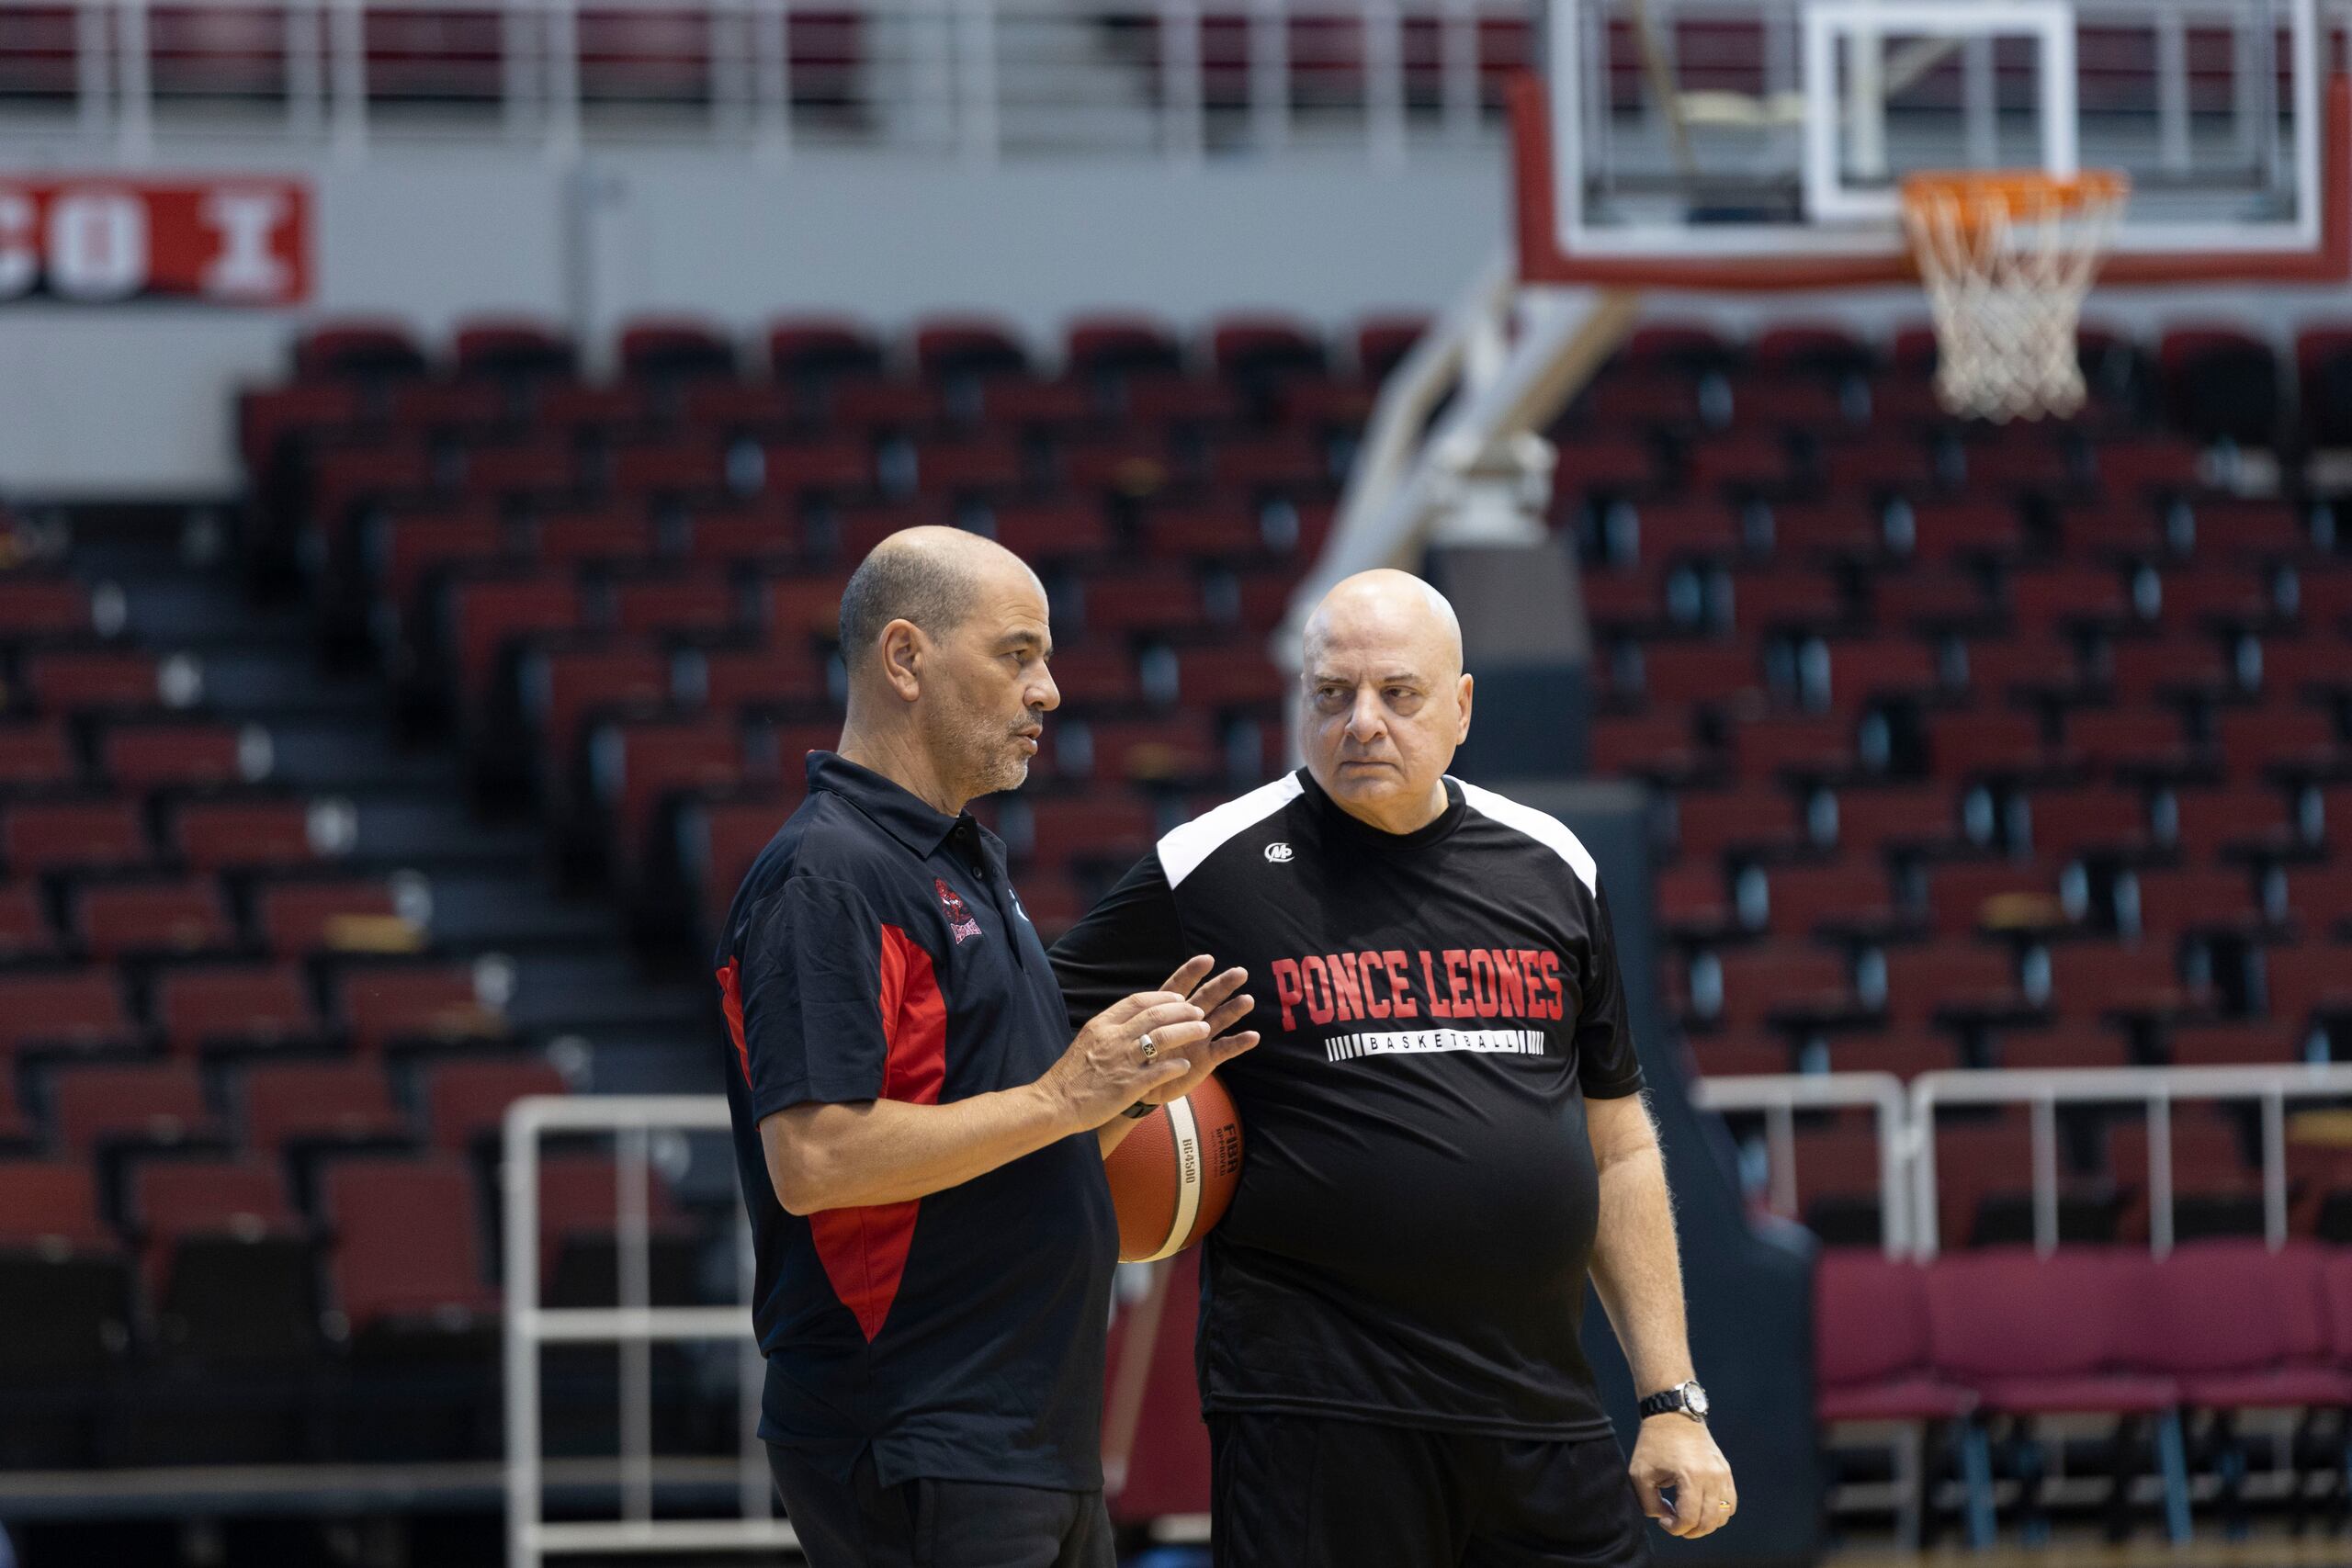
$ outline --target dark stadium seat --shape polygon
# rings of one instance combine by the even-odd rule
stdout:
[[[370,1057],[394,1046],[465,1046],[504,1040],[508,1029],[500,1009],[484,999],[479,976],[469,964],[370,964],[345,969],[340,983],[340,1004],[355,1049]]]
[[[62,1149],[89,1154],[108,1142],[140,1143],[164,1147],[220,1142],[220,1127],[206,1101],[201,1079],[192,1065],[172,1063],[129,1066],[82,1066],[64,1068],[53,1075],[51,1086],[56,1137]]]
[[[619,338],[619,363],[624,377],[632,379],[733,375],[736,366],[734,349],[727,338],[708,323],[680,318],[648,318],[634,320],[624,326]]]
[[[2229,327],[2191,326],[2172,328],[2165,333],[2158,349],[2158,367],[2164,382],[2167,409],[2177,428],[2203,440],[2226,439],[2255,446],[2270,446],[2280,433],[2284,395],[2279,367],[2271,347],[2256,336]]]
[[[172,838],[187,864],[198,870],[306,866],[337,858],[349,852],[348,829],[341,816],[305,800],[251,800],[191,801],[174,814]]]
[[[368,1061],[256,1063],[243,1071],[243,1123],[246,1144],[264,1154],[302,1145],[332,1147],[370,1147],[411,1142],[414,1134],[407,1115],[393,1102],[384,1068]]]
[[[550,324],[526,319],[477,317],[460,321],[452,335],[454,367],[458,375],[512,378],[566,376],[576,373],[577,349],[566,335]]]
[[[334,1161],[323,1171],[322,1209],[334,1238],[328,1263],[329,1302],[350,1324],[353,1380],[337,1447],[356,1459],[408,1459],[424,1454],[485,1456],[492,1437],[491,1358],[499,1295],[486,1281],[475,1181],[457,1159],[356,1156]]]
[[[183,883],[97,884],[86,886],[76,901],[74,923],[84,946],[95,957],[110,960],[130,955],[191,954],[218,952],[232,945],[233,931],[217,883],[209,878]]]
[[[485,1061],[451,1061],[434,1067],[425,1086],[425,1104],[432,1139],[436,1146],[461,1153],[498,1138],[507,1107],[514,1100],[529,1096],[565,1093],[564,1077],[545,1060]]]
[[[319,322],[302,331],[294,346],[294,364],[298,378],[321,379],[341,377],[378,378],[422,375],[429,366],[424,352],[405,326],[392,320],[365,320],[353,318]]]
[[[356,1158],[336,1161],[326,1170],[324,1203],[337,1242],[331,1268],[337,1304],[358,1332],[389,1318],[430,1318],[449,1309],[474,1314],[494,1310],[495,1296],[483,1276],[473,1180],[464,1167],[450,1159]]]
[[[112,1244],[112,1233],[99,1214],[96,1191],[89,1164],[83,1160],[51,1162],[0,1159],[0,1247],[16,1248],[55,1243],[76,1247],[101,1248]]]
[[[58,947],[58,935],[51,922],[39,886],[29,883],[0,883],[0,964],[54,956]]]
[[[135,803],[121,800],[22,805],[0,809],[0,852],[11,870],[18,874],[74,870],[125,869],[148,864],[155,854],[142,814]]]
[[[129,1048],[137,1043],[140,1031],[124,999],[120,976],[110,965],[72,970],[0,974],[0,1059],[36,1046],[93,1053]]]
[[[169,724],[119,724],[107,729],[99,750],[102,770],[119,787],[138,792],[162,788],[195,789],[258,782],[266,777],[272,761],[267,732],[229,725],[177,722]]]
[[[401,912],[400,901],[391,886],[377,879],[277,882],[262,886],[256,896],[255,927],[267,951],[280,958],[301,958],[323,952],[401,950],[422,943],[425,933]]]
[[[300,971],[289,965],[176,968],[158,979],[154,1002],[155,1018],[170,1050],[180,1055],[221,1052],[268,1054],[319,1044],[323,1029]]]

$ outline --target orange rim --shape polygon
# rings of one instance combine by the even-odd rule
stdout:
[[[1996,220],[2077,214],[2119,205],[2129,194],[2130,181],[2121,172],[2087,171],[2065,177],[2041,172],[2011,170],[1986,172],[1924,172],[1905,176],[1900,195],[1905,209],[1916,217],[1956,218],[1962,227],[1973,229]]]

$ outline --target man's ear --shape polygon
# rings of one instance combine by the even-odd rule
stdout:
[[[890,688],[904,702],[911,703],[920,696],[922,662],[929,651],[929,639],[918,626],[903,618],[888,622],[878,639],[884,678]]]
[[[1455,742],[1457,746],[1466,740],[1470,728],[1473,705],[1474,679],[1467,672],[1460,676],[1457,697],[1460,713],[1459,731]]]

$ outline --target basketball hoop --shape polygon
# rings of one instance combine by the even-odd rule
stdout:
[[[1917,174],[1904,179],[1901,197],[1910,246],[1927,291],[1939,340],[1938,394],[1952,413],[1996,421],[2070,414],[2080,407],[2086,390],[2076,356],[2076,331],[2082,305],[2114,231],[2130,184],[2120,173],[2094,172],[2063,176],[2032,172]]]

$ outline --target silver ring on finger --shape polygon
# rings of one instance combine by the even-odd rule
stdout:
[[[1148,1032],[1139,1037],[1137,1044],[1141,1058],[1148,1062],[1155,1060],[1158,1051],[1158,1046],[1151,1033]]]

